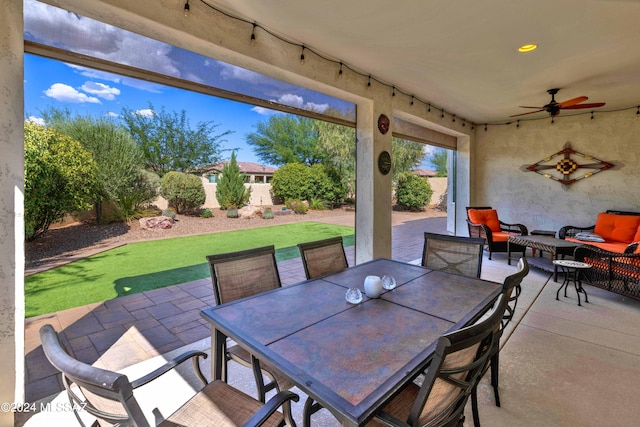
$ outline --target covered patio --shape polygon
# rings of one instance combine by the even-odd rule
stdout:
[[[640,167],[638,95],[640,88],[640,34],[637,30],[640,8],[636,2],[613,2],[550,1],[537,2],[533,10],[520,1],[496,0],[476,5],[435,2],[390,4],[384,1],[344,3],[337,1],[318,2],[312,6],[283,1],[279,10],[274,3],[156,0],[60,0],[46,3],[256,72],[349,101],[357,105],[357,196],[355,264],[382,256],[408,260],[394,248],[391,214],[391,177],[378,172],[378,157],[390,149],[397,118],[424,129],[425,139],[455,140],[455,152],[450,177],[456,188],[449,193],[449,214],[446,232],[466,236],[465,206],[484,205],[496,207],[505,221],[525,223],[529,229],[558,230],[562,225],[592,225],[598,213],[610,209],[638,211]],[[640,378],[639,304],[587,285],[590,303],[579,308],[572,298],[555,302],[556,284],[534,269],[526,279],[514,333],[506,336],[501,366],[502,408],[494,408],[488,388],[483,388],[480,412],[484,425],[634,425],[640,412],[630,399]],[[25,367],[24,288],[23,202],[24,38],[22,0],[0,0],[2,35],[0,39],[0,90],[1,110],[0,231],[1,251],[0,270],[0,368],[0,402],[25,402]],[[614,168],[569,186],[529,171],[525,168],[560,151],[568,143],[581,154],[613,163]],[[574,115],[567,111],[552,119],[545,111],[521,120],[509,117],[523,112],[519,105],[543,106],[548,102],[547,89],[562,88],[558,100],[588,95],[592,101],[606,101],[606,107]],[[485,278],[501,281],[514,267],[507,266],[503,255],[498,255],[483,268]],[[529,57],[517,57],[516,47],[540,39],[540,50]],[[389,132],[381,133],[377,124],[381,114],[391,118]],[[0,425],[13,426],[13,413],[0,413]],[[259,23],[255,44],[251,44],[252,23]],[[184,16],[185,3],[190,4],[189,17]],[[287,39],[271,37],[265,28]]]

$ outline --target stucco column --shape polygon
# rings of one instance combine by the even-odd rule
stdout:
[[[392,254],[391,248],[391,182],[391,172],[384,176],[378,169],[378,157],[383,150],[391,153],[391,129],[384,135],[378,131],[377,122],[380,114],[385,114],[392,121],[391,103],[381,99],[373,102],[359,103],[357,108],[356,171],[356,185],[357,189],[356,206],[356,235],[355,260],[356,264],[382,257],[391,258]]]
[[[0,0],[0,29],[0,91],[0,245],[1,249],[0,268],[0,402],[10,402],[21,401],[24,397],[24,281],[23,183],[24,162],[23,157],[24,145],[23,114],[24,109],[23,94],[23,0]],[[13,414],[0,411],[0,426],[13,426]]]

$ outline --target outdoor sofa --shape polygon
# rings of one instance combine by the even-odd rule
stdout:
[[[595,225],[587,227],[565,226],[559,230],[559,238],[582,244],[574,252],[575,259],[589,264],[593,267],[583,272],[592,285],[636,299],[640,299],[640,212],[630,212],[609,210],[598,215]]]

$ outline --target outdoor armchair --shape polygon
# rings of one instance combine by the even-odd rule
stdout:
[[[422,260],[422,266],[426,267],[433,270],[440,270],[469,277],[480,278],[481,274],[482,262],[485,240],[484,238],[476,238],[446,235],[424,232],[424,244]]]
[[[149,427],[150,425],[134,395],[135,389],[152,381],[173,369],[186,360],[192,359],[197,376],[202,380],[204,387],[175,412],[159,424],[160,427],[195,426],[211,425],[220,426],[284,426],[285,416],[276,410],[290,400],[298,401],[298,395],[288,391],[277,394],[265,405],[253,398],[221,381],[215,381],[208,384],[200,370],[198,360],[207,357],[206,353],[195,351],[187,352],[152,372],[134,381],[130,381],[126,375],[92,366],[75,359],[69,355],[53,327],[47,324],[40,329],[40,336],[44,353],[51,364],[62,373],[62,379],[72,407],[80,425],[85,426],[77,410],[81,408],[100,421],[123,427]],[[170,390],[158,390],[159,393],[166,393]]]
[[[274,245],[245,250],[205,256],[209,263],[216,304],[223,304],[281,287],[280,279],[276,262]],[[259,400],[265,403],[265,394],[272,389],[285,390],[290,388],[294,385],[285,377],[272,372],[267,366],[262,371],[270,381],[265,385],[261,375],[255,375],[258,392]],[[227,358],[253,370],[251,354],[240,345],[234,345],[227,348]],[[224,363],[224,377],[226,382],[227,372],[226,363]]]
[[[468,229],[470,237],[476,237],[485,238],[487,247],[489,251],[489,260],[491,260],[493,252],[507,252],[508,246],[508,237],[511,235],[528,235],[528,230],[526,226],[518,223],[514,224],[509,224],[499,220],[497,211],[490,207],[485,206],[481,207],[466,207]],[[524,257],[526,247],[521,245],[511,244],[511,252],[522,252]]]
[[[502,318],[496,330],[496,338],[491,349],[489,363],[481,373],[482,378],[490,366],[491,372],[491,385],[494,391],[495,405],[500,407],[499,384],[499,361],[500,339],[505,329],[513,318],[517,304],[521,291],[521,281],[529,274],[529,265],[527,259],[524,257],[519,260],[517,267],[517,272],[505,278],[500,298],[504,299],[507,303],[504,308],[499,308],[502,312]],[[477,397],[477,387],[472,390],[472,410],[475,427],[480,427]],[[490,312],[485,316],[491,316]],[[491,310],[496,310],[495,306]]]
[[[434,427],[462,425],[464,420],[464,409],[469,396],[475,388],[483,372],[486,368],[495,340],[499,339],[496,332],[499,328],[508,300],[500,295],[491,314],[478,323],[449,333],[439,338],[433,358],[425,374],[421,386],[411,381],[385,406],[367,426],[425,426]]]
[[[309,242],[301,243],[297,245],[299,249],[305,273],[307,279],[315,278],[339,271],[348,268],[348,264],[343,244],[343,238],[339,236],[326,239]]]

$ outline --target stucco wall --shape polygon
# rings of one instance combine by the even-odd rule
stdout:
[[[598,213],[608,209],[640,211],[640,123],[633,109],[621,112],[596,114],[592,121],[590,114],[575,116],[557,117],[552,125],[551,119],[520,122],[520,126],[489,126],[486,132],[482,126],[476,129],[475,165],[474,183],[476,190],[472,205],[489,205],[498,209],[500,218],[507,222],[521,222],[531,230],[536,229],[557,230],[564,225],[593,225]],[[533,172],[523,172],[521,168],[532,164],[561,150],[568,141],[572,149],[615,164],[615,168],[566,186]],[[571,177],[583,175],[586,169],[579,169]],[[586,163],[578,157],[571,156],[581,163]]]

